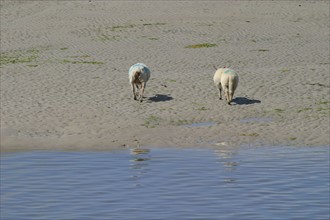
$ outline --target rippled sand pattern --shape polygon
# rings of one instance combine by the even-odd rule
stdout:
[[[134,146],[138,145],[171,146],[211,145],[225,141],[230,145],[249,143],[304,145],[329,145],[329,107],[330,103],[329,48],[329,1],[164,1],[1,1],[1,145],[2,149],[65,147],[77,148]],[[232,68],[240,75],[240,81],[235,94],[233,106],[228,106],[217,98],[217,91],[212,81],[214,66]],[[151,77],[145,92],[145,100],[141,105],[132,99],[127,73],[129,67],[136,62],[143,62],[151,68]],[[270,118],[273,120],[254,123],[242,123],[245,118]],[[216,126],[187,127],[181,125],[203,123],[212,121]]]

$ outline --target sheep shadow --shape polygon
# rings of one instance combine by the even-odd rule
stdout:
[[[148,101],[153,102],[160,102],[169,101],[173,99],[173,97],[166,95],[161,94],[157,94],[153,96],[148,99]]]
[[[261,101],[259,100],[251,99],[244,97],[235,97],[237,98],[233,99],[233,102],[238,105],[248,105],[252,104],[261,103]]]

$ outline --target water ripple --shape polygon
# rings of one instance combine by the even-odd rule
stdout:
[[[5,153],[1,155],[1,219],[329,219],[329,147],[263,147],[221,148],[200,149],[175,149],[171,148],[137,149],[108,152],[56,152],[38,151],[15,153]]]

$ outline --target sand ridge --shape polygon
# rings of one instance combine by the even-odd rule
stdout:
[[[52,149],[56,148],[91,149],[107,149],[136,146],[236,146],[244,144],[259,145],[329,145],[330,78],[329,73],[329,1],[323,1],[170,1],[59,1],[6,1],[1,4],[1,149]],[[218,94],[212,80],[215,71],[213,66],[233,68],[239,75],[240,79],[232,107],[218,100]],[[145,91],[145,100],[142,104],[133,100],[128,79],[128,68],[139,61],[151,67],[151,76]],[[213,125],[198,125],[209,122]]]

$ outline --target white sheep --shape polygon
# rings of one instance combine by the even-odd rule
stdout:
[[[137,100],[137,95],[139,96],[139,99],[141,103],[142,101],[143,95],[146,85],[146,84],[150,77],[150,71],[148,67],[145,64],[141,63],[136,63],[130,67],[128,74],[129,74],[129,81],[131,85],[134,100]],[[140,94],[136,94],[139,92],[137,90],[137,93],[135,91],[135,87],[139,90],[140,88]],[[142,86],[141,87],[141,88],[138,87]]]
[[[234,93],[237,87],[239,79],[237,73],[231,69],[227,68],[220,68],[216,70],[216,71],[213,78],[215,84],[219,91],[219,98],[221,101],[222,97],[222,88],[224,91],[225,97],[228,104],[230,105],[232,101]]]

